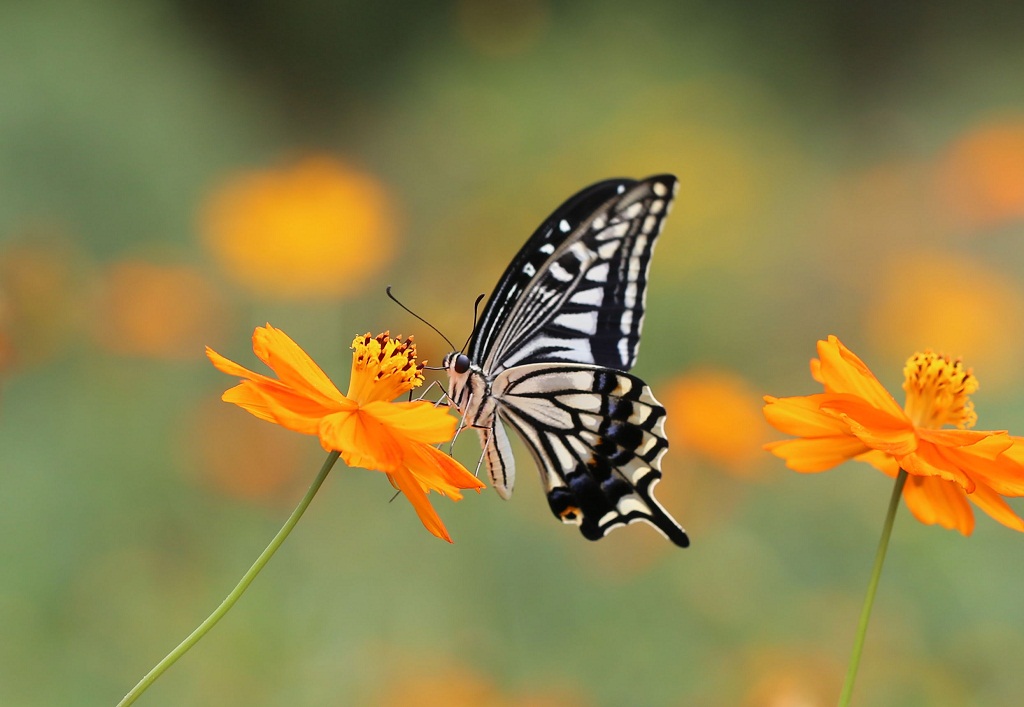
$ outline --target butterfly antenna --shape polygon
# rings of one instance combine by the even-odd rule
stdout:
[[[386,293],[389,298],[404,310],[420,321],[422,322],[438,334],[448,343],[452,350],[455,349],[454,345],[438,328],[406,306],[393,295],[391,286],[386,286]]]
[[[470,334],[460,351],[465,351],[465,350],[475,333],[479,323],[478,316],[480,303],[485,298],[486,294],[482,293],[476,298],[474,304],[473,325]]]

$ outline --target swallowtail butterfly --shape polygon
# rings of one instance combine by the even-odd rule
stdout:
[[[668,444],[664,432],[665,411],[642,380],[626,372],[635,364],[644,313],[647,278],[653,246],[679,184],[673,175],[659,175],[640,181],[614,178],[588,187],[566,201],[532,235],[502,275],[475,328],[466,353],[452,352],[443,361],[449,377],[448,395],[468,424],[479,431],[492,484],[501,498],[511,497],[515,479],[514,461],[504,424],[510,425],[526,443],[539,468],[551,510],[562,522],[576,524],[587,539],[598,540],[617,527],[637,521],[647,521],[678,546],[690,544],[685,532],[652,495],[661,474],[660,465]]]

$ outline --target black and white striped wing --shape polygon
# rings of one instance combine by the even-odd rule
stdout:
[[[526,364],[505,370],[493,380],[491,392],[497,402],[497,417],[511,425],[527,444],[541,472],[551,510],[561,521],[578,525],[584,537],[596,541],[618,527],[637,521],[648,522],[681,548],[690,545],[686,533],[653,496],[653,488],[661,477],[660,462],[668,446],[664,431],[665,411],[642,380],[630,374],[597,366],[562,363]],[[497,418],[493,424],[501,439],[505,439]]]
[[[647,280],[652,250],[677,188],[677,180],[669,174],[638,181],[625,179],[607,180],[583,190],[559,207],[529,239],[506,270],[487,305],[467,353],[490,377],[513,366],[550,361],[586,363],[622,370],[630,369],[636,360],[644,312]]]

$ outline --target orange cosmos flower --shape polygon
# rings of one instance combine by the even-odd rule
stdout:
[[[923,523],[940,525],[970,535],[975,522],[967,498],[1001,524],[1024,532],[1024,522],[1001,496],[1024,496],[1024,438],[1012,437],[1003,431],[971,431],[978,417],[968,396],[977,390],[977,380],[961,362],[929,352],[913,354],[904,367],[906,402],[902,408],[858,357],[833,336],[817,344],[819,358],[811,361],[812,376],[825,387],[822,394],[782,398],[766,396],[765,417],[779,430],[799,438],[768,443],[765,448],[786,461],[788,467],[801,472],[823,472],[851,458],[867,462],[894,478],[902,467],[909,476],[902,494],[912,514]]]
[[[484,485],[455,460],[431,446],[452,439],[457,422],[446,410],[426,401],[390,402],[397,396],[423,384],[422,363],[417,364],[413,339],[391,339],[387,331],[375,338],[368,334],[354,338],[352,369],[348,393],[344,396],[310,357],[283,332],[268,325],[254,330],[253,347],[257,357],[277,374],[277,380],[251,371],[207,348],[207,356],[220,371],[245,379],[238,385],[225,392],[221,399],[238,405],[255,416],[295,431],[318,436],[325,451],[339,451],[347,465],[385,471],[394,486],[409,499],[427,530],[450,543],[451,539],[425,494],[431,489],[458,501],[461,497],[460,489],[481,489]]]

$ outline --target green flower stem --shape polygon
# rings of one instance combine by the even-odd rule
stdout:
[[[839,703],[840,707],[846,707],[850,702],[862,652],[870,616],[890,538],[903,488],[907,478],[907,472],[900,468],[896,479],[875,558],[872,573],[863,605],[856,637]]]
[[[118,703],[118,707],[125,707],[132,704],[156,679],[172,665],[208,632],[234,605],[262,569],[283,543],[302,516],[340,455],[340,452],[330,452],[320,471],[303,498],[274,538],[230,593],[209,617],[198,626],[194,631],[163,659]]]

